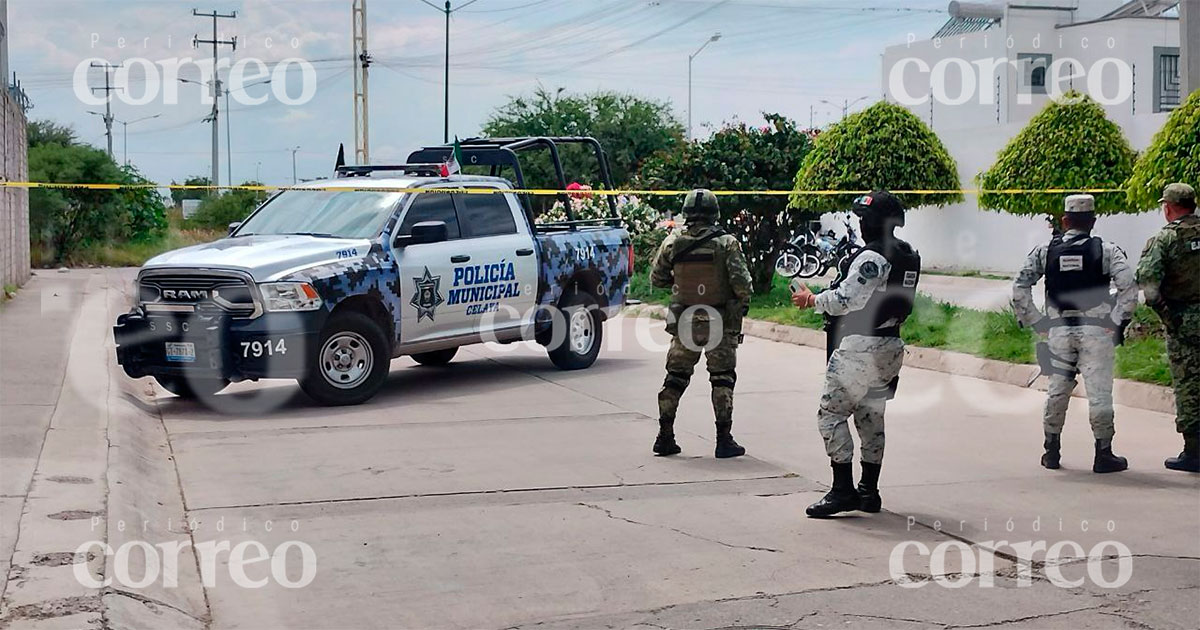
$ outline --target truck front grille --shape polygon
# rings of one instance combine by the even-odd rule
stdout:
[[[139,302],[149,312],[187,313],[200,312],[224,312],[239,318],[251,318],[261,313],[251,281],[242,274],[215,272],[152,271],[143,273],[139,278]]]

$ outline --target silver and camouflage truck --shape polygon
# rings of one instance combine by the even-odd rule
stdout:
[[[600,182],[612,189],[606,154],[594,138],[470,138],[459,144],[464,170],[480,174],[445,174],[456,148],[448,146],[425,147],[400,165],[347,166],[338,161],[333,179],[310,182],[275,194],[240,223],[232,224],[227,238],[166,253],[147,261],[137,275],[133,310],[119,317],[114,328],[118,362],[131,378],[152,376],[163,388],[178,395],[208,398],[232,382],[270,378],[296,379],[311,399],[326,405],[359,404],[369,399],[384,385],[392,358],[408,356],[423,365],[447,365],[462,345],[533,340],[544,345],[554,366],[570,370],[590,367],[600,352],[604,322],[623,307],[634,261],[631,240],[610,200],[611,218],[576,221],[567,202],[567,221],[537,224],[531,199],[512,190],[526,188],[519,153],[535,150],[546,153],[560,191],[567,187],[558,148],[569,143],[595,154]]]

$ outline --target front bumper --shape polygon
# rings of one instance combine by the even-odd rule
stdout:
[[[269,313],[253,319],[235,319],[222,314],[195,313],[183,315],[149,314],[138,307],[129,313],[119,316],[113,329],[118,363],[130,377],[163,376],[220,377],[234,382],[264,378],[303,378],[327,315],[325,310],[301,313]],[[184,344],[195,356],[180,358],[179,345],[171,346],[173,354],[168,356],[168,344]]]

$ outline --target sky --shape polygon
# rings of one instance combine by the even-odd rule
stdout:
[[[687,120],[688,57],[718,32],[722,36],[693,60],[693,131],[700,138],[727,121],[760,122],[762,111],[783,113],[803,125],[826,125],[840,117],[844,101],[858,101],[851,112],[881,98],[881,56],[886,46],[904,42],[909,33],[927,39],[947,20],[945,0],[474,0],[454,0],[451,22],[450,133],[464,138],[476,135],[491,113],[513,97],[542,88],[572,92],[616,90],[668,103],[681,123]],[[210,113],[204,86],[192,83],[175,83],[176,103],[167,103],[163,92],[146,97],[145,67],[180,58],[211,59],[212,46],[191,47],[193,36],[211,39],[212,19],[192,16],[192,10],[237,13],[237,18],[219,20],[219,40],[237,36],[237,50],[221,47],[222,59],[262,59],[280,80],[239,90],[245,97],[268,97],[259,105],[221,102],[221,181],[226,184],[226,122],[230,123],[233,182],[258,179],[272,185],[291,183],[293,151],[299,179],[330,176],[339,142],[354,154],[351,0],[8,0],[10,70],[16,72],[34,106],[28,116],[73,126],[82,141],[105,147],[100,105],[85,103],[77,92],[104,83],[104,71],[85,68],[92,57],[130,67],[128,91],[112,100],[112,116],[130,125],[114,124],[114,157],[123,162],[127,129],[128,161],[150,179],[164,183],[210,173],[211,125],[200,121]],[[368,49],[374,59],[369,80],[371,162],[401,162],[412,149],[442,142],[445,13],[421,0],[367,0]],[[286,99],[300,99],[304,85],[300,68],[276,63],[287,58],[303,58],[313,67],[311,100],[293,105],[280,100],[271,89],[284,90]],[[198,66],[184,65],[178,75],[193,81],[206,81]]]

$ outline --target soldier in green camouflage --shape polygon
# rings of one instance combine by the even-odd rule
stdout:
[[[732,437],[733,394],[736,381],[736,352],[741,339],[741,325],[752,291],[751,276],[738,240],[715,225],[719,210],[717,198],[710,190],[698,189],[687,194],[683,206],[686,228],[667,237],[655,256],[651,278],[654,287],[672,289],[667,331],[673,336],[666,363],[667,376],[658,397],[660,430],[653,448],[654,453],[663,456],[678,454],[682,450],[676,442],[673,429],[679,403],[701,355],[705,354],[716,421],[717,439],[715,457],[722,458],[742,456],[746,451]]]
[[[1179,456],[1167,459],[1164,463],[1168,469],[1200,473],[1200,217],[1196,213],[1195,190],[1187,184],[1176,183],[1167,186],[1160,201],[1168,224],[1147,242],[1137,270],[1137,279],[1144,293],[1146,301],[1160,316],[1166,326],[1168,352],[1176,399],[1176,428],[1184,437],[1184,449]]]

